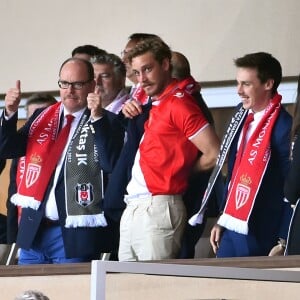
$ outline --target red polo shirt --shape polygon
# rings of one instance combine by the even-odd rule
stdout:
[[[134,191],[147,193],[147,189],[152,195],[165,194],[182,194],[186,190],[188,177],[191,169],[197,159],[199,151],[189,139],[197,134],[208,125],[208,123],[197,104],[192,97],[178,88],[175,80],[166,89],[164,93],[159,97],[158,101],[153,102],[153,106],[150,112],[149,120],[145,123],[145,132],[139,148],[139,152],[140,158],[135,160],[135,165],[133,168],[132,179],[130,183],[129,194],[133,195]],[[140,170],[143,176],[139,176]]]

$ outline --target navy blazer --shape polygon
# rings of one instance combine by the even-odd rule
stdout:
[[[15,158],[11,162],[9,183],[8,190],[8,195],[6,203],[7,213],[7,243],[10,244],[15,243],[16,241],[18,229],[18,211],[17,206],[14,205],[10,200],[11,196],[17,192],[16,178],[17,170],[19,159]]]
[[[80,228],[64,228],[66,216],[65,201],[65,189],[63,171],[59,175],[55,191],[56,200],[59,216],[59,221],[61,226],[66,256],[67,258],[78,257],[93,259],[98,259],[101,252],[109,252],[117,248],[119,236],[118,233],[118,224],[116,223],[107,216],[108,226],[92,228],[88,227]],[[105,111],[103,118],[91,124],[94,127],[96,144],[100,154],[99,158],[101,167],[106,177],[110,174],[122,148],[124,136],[124,132],[116,118],[115,114]],[[2,114],[0,130],[0,157],[9,158],[19,157],[25,155],[28,133],[31,123],[42,110],[38,110],[19,131],[16,131],[17,117],[16,113],[10,120],[6,121]],[[43,201],[38,210],[34,210],[30,208],[23,208],[17,238],[17,242],[18,246],[25,249],[29,249],[32,245],[39,229],[45,210],[46,201]],[[44,197],[46,198],[51,188],[51,181]]]
[[[292,156],[291,169],[290,167],[289,173],[286,179],[284,188],[285,196],[291,204],[296,204],[297,201],[300,197],[300,186],[299,182],[300,166],[300,130],[297,130],[296,137],[295,135],[294,142]]]
[[[300,223],[300,205],[298,200],[300,197],[300,187],[299,183],[300,165],[300,130],[298,129],[294,138],[294,143],[292,156],[291,167],[288,175],[285,182],[284,192],[287,199],[291,204],[296,204],[294,211],[293,217],[291,221],[288,238],[287,245],[286,254],[291,255],[300,255],[300,237],[299,233]]]
[[[124,201],[124,196],[127,192],[126,191],[127,185],[131,178],[131,172],[134,162],[135,156],[139,146],[140,141],[144,133],[144,125],[148,118],[151,107],[151,101],[147,104],[142,106],[142,113],[132,119],[121,120],[124,116],[120,114],[120,121],[126,122],[125,126],[126,126],[127,139],[124,145],[118,160],[108,182],[105,192],[104,207],[104,211],[113,219],[117,222],[119,222],[124,209],[125,209],[126,205]]]
[[[286,238],[288,229],[288,226],[292,211],[290,207],[284,200],[284,192],[283,194],[284,181],[289,169],[290,139],[290,133],[292,122],[292,118],[283,106],[273,129],[271,136],[271,156],[259,190],[255,200],[255,203],[249,221],[249,233],[251,233],[256,237],[260,244],[270,250],[276,243],[279,237]],[[227,196],[228,190],[228,185],[231,179],[237,149],[237,145],[241,130],[243,126],[241,126],[239,131],[236,135],[229,151],[228,158],[228,174],[224,191],[223,201],[221,205],[221,211],[223,210]]]

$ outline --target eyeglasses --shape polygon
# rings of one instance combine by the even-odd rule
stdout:
[[[90,80],[82,82],[78,81],[79,82],[71,82],[59,80],[58,83],[59,87],[62,89],[68,89],[70,86],[75,89],[78,90],[82,89],[84,85],[92,81],[93,80]]]

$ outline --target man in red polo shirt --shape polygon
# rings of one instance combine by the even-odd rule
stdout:
[[[198,171],[206,171],[214,166],[219,149],[219,140],[215,132],[204,116],[193,98],[178,87],[178,81],[171,78],[171,50],[162,40],[153,38],[145,40],[137,44],[127,56],[139,82],[146,93],[152,100],[152,107],[149,118],[145,125],[145,132],[137,152],[132,172],[132,177],[127,187],[128,195],[124,196],[127,205],[121,220],[119,257],[120,261],[145,260],[153,260],[175,258],[179,251],[182,236],[186,222],[186,211],[181,197],[187,187],[188,178],[192,168]],[[140,108],[133,105],[131,110],[139,110]]]

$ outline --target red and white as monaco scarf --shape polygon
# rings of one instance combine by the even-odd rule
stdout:
[[[29,133],[25,158],[22,158],[19,164],[19,168],[16,179],[18,188],[17,193],[11,197],[11,202],[22,207],[29,207],[37,210],[42,200],[52,174],[43,172],[43,167],[48,159],[52,159],[49,156],[49,151],[55,142],[59,126],[60,108],[61,103],[59,102],[47,108],[35,119],[30,128]]]
[[[225,208],[223,213],[219,219],[218,224],[230,230],[243,234],[248,234],[248,223],[255,201],[257,194],[271,155],[270,142],[273,127],[278,117],[281,107],[281,96],[277,93],[271,100],[265,111],[263,117],[247,143],[241,160],[239,166],[236,166],[236,172],[231,179]]]

